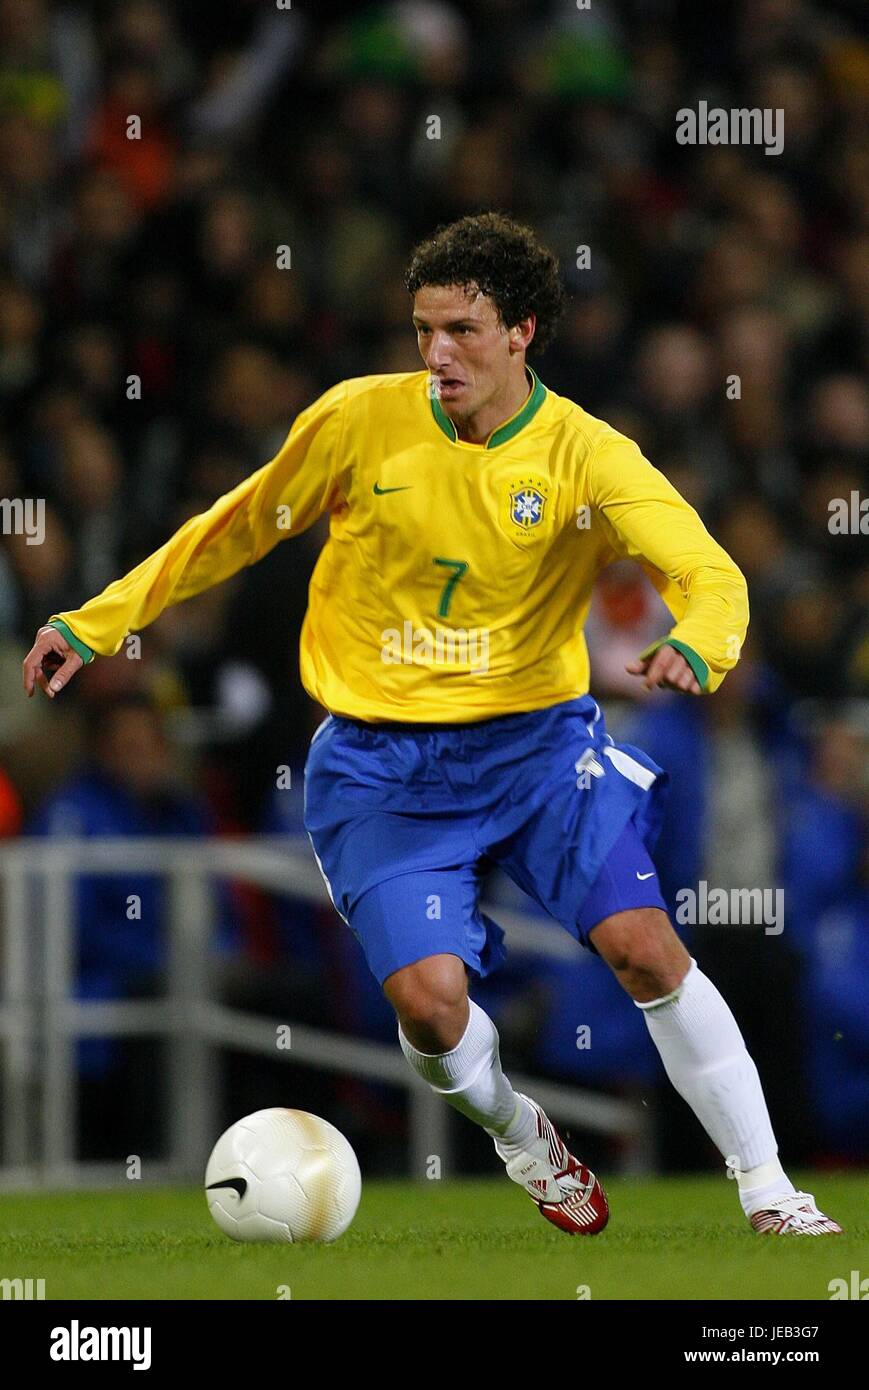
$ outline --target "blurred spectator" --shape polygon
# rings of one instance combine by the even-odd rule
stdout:
[[[90,710],[88,754],[84,767],[49,797],[26,829],[35,836],[90,838],[201,836],[209,831],[209,819],[200,801],[174,785],[173,753],[156,710],[145,696],[127,695]],[[164,986],[167,955],[165,881],[157,875],[129,871],[115,875],[80,874],[75,887],[74,919],[78,924],[76,947],[76,992],[80,999],[119,999],[154,995]],[[78,1066],[81,1083],[80,1133],[83,1157],[117,1157],[118,1148],[137,1136],[137,1119],[147,1096],[149,1113],[159,1104],[149,1076],[158,1056],[150,1044],[144,1056],[140,1046],[103,1039],[83,1039],[78,1045]],[[222,941],[228,945],[229,919],[224,913]]]
[[[10,838],[20,833],[23,819],[22,808],[20,798],[16,788],[5,770],[0,767],[0,838]]]
[[[788,904],[788,925],[792,947],[807,949],[813,928],[826,911],[832,911],[837,900],[856,891],[869,829],[869,709],[857,707],[849,720],[845,710],[824,715],[789,787],[783,822],[781,854],[783,883]]]
[[[612,696],[634,698],[634,678],[625,669],[626,665],[660,635],[669,620],[666,607],[638,567],[628,561],[619,561],[607,567],[597,581],[585,630],[594,674],[594,693],[604,699]]]
[[[861,874],[850,890],[839,891],[815,922],[801,983],[801,993],[806,1015],[809,1092],[813,1111],[817,1119],[815,1161],[857,1162],[869,1160],[869,872],[869,855],[864,855]]]
[[[86,764],[49,798],[36,815],[27,833],[55,837],[106,837],[201,836],[209,829],[209,817],[200,799],[176,785],[175,758],[159,714],[148,697],[130,693],[90,708]],[[161,882],[150,874],[126,874],[121,877],[83,875],[77,890],[81,928],[79,955],[82,980],[111,977],[111,986],[123,994],[135,993],[138,983],[154,980],[165,967],[165,897]],[[131,894],[139,901],[134,913],[129,912]]]

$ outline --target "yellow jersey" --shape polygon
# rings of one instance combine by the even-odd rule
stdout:
[[[329,513],[329,534],[313,573],[301,639],[301,675],[307,692],[331,712],[367,721],[469,722],[548,706],[587,693],[590,664],[583,632],[595,577],[615,557],[631,557],[641,563],[673,615],[675,626],[647,651],[666,641],[684,653],[704,690],[714,690],[737,661],[749,618],[745,578],[690,506],[631,440],[546,387],[529,368],[530,394],[520,409],[478,445],[462,441],[431,389],[427,371],[361,377],[336,384],[297,417],[277,456],[177,531],[160,549],[79,609],[49,619],[86,659],[117,652],[128,634],[149,624],[168,606],[217,584]]]

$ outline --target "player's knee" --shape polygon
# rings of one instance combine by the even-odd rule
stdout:
[[[690,956],[674,930],[666,914],[658,909],[648,908],[615,914],[594,928],[592,936],[595,946],[630,994],[643,1002],[662,996],[677,988],[690,967]]]
[[[396,972],[384,982],[384,992],[395,1009],[405,1034],[413,1045],[422,1051],[445,1051],[455,1046],[464,1032],[468,1016],[466,971],[463,963],[456,957],[431,957]]]

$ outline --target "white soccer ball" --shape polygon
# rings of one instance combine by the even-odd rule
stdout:
[[[211,1214],[220,1229],[234,1240],[253,1242],[332,1242],[344,1233],[354,1218],[361,1196],[361,1173],[355,1153],[346,1138],[330,1123],[308,1112],[271,1107],[254,1113],[233,1124],[218,1140],[208,1161],[205,1177],[206,1196]]]

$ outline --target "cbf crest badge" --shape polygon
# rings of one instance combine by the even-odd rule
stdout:
[[[505,485],[502,503],[502,525],[517,542],[529,541],[546,529],[544,524],[548,519],[548,507],[552,485],[539,475],[526,474],[515,478]]]

